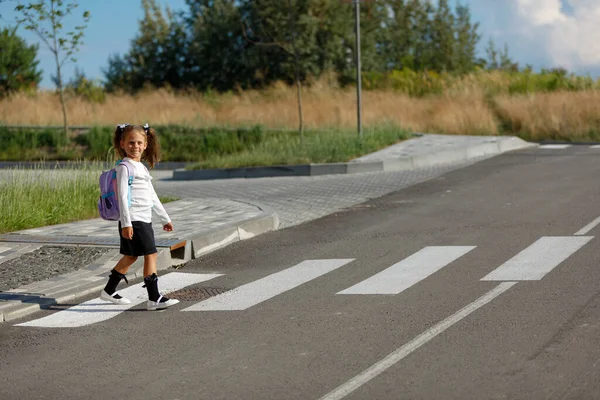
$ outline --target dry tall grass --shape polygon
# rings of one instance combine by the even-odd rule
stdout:
[[[511,132],[538,138],[561,135],[583,136],[600,130],[600,90],[576,92],[559,92],[521,96],[498,95],[487,101],[483,90],[473,85],[464,85],[462,90],[449,90],[444,95],[421,98],[412,98],[398,92],[386,91],[364,91],[363,96],[363,119],[365,126],[389,120],[415,132],[492,135],[500,133],[499,126],[511,127]],[[125,95],[108,95],[105,104],[96,104],[77,98],[71,99],[67,105],[71,125],[110,125],[127,121],[141,122],[146,121],[152,124],[185,124],[193,126],[239,126],[259,124],[269,128],[295,128],[299,124],[295,89],[282,85],[277,85],[268,90],[219,95],[201,94],[178,94],[165,90],[148,91],[135,96]],[[335,127],[356,127],[356,94],[354,90],[341,90],[317,83],[303,92],[304,117],[306,126],[310,128]],[[36,95],[17,94],[0,102],[0,123],[15,125],[61,125],[60,103],[52,92],[41,92]]]

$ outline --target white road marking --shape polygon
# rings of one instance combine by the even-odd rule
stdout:
[[[477,246],[428,246],[388,268],[353,286],[337,293],[338,294],[398,294],[434,273],[442,268],[475,248]]]
[[[190,306],[182,311],[221,311],[244,310],[309,281],[345,265],[355,259],[323,259],[321,260],[306,260],[292,267],[265,277]]]
[[[147,291],[140,283],[117,292],[121,295],[131,300],[131,303],[126,305],[116,305],[100,299],[99,297],[70,308],[39,319],[15,325],[15,326],[34,327],[57,328],[66,328],[79,327],[96,323],[107,320],[114,317],[130,308],[147,301]],[[159,277],[159,290],[164,294],[178,290],[190,285],[210,280],[223,274],[197,274],[173,272]]]
[[[469,315],[506,291],[518,282],[503,282],[484,295],[447,318],[427,330],[370,367],[324,396],[319,400],[334,400],[341,399],[354,391],[376,377],[395,364],[446,330],[453,325]]]
[[[600,145],[591,145],[590,148],[595,149],[596,149],[600,148]]]
[[[2,253],[11,249],[10,247],[6,247],[0,246],[0,253]]]
[[[563,149],[573,146],[569,144],[547,144],[545,145],[541,145],[537,148],[542,149]]]
[[[509,281],[540,280],[554,268],[591,240],[594,236],[579,236],[577,237],[543,237],[538,240],[487,275],[480,280],[487,281]]]
[[[580,230],[573,235],[584,235],[586,234],[594,228],[600,223],[600,217],[598,217],[595,219]]]

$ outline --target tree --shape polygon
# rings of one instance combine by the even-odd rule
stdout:
[[[14,9],[22,15],[18,23],[26,23],[25,28],[29,30],[34,31],[54,56],[56,68],[56,82],[62,109],[64,133],[65,138],[68,134],[68,122],[64,94],[62,68],[67,60],[76,61],[74,55],[82,44],[83,33],[90,18],[89,10],[82,13],[83,25],[75,26],[73,31],[63,32],[63,21],[66,16],[72,13],[79,5],[74,2],[66,3],[62,0],[38,0],[27,5],[19,4]]]
[[[242,31],[242,14],[244,10],[237,0],[187,0],[190,9],[186,21],[190,34],[189,54],[190,78],[200,90],[209,90],[226,91],[239,88],[243,89],[263,85],[268,74],[257,70],[259,54],[251,50],[252,45],[245,40]]]
[[[315,74],[318,49],[316,41],[317,21],[308,11],[308,2],[304,0],[286,0],[283,4],[275,0],[254,0],[249,4],[247,21],[243,21],[245,39],[254,45],[258,46],[275,48],[285,53],[281,65],[285,71],[291,73],[297,90],[299,125],[298,131],[302,137],[304,129],[304,124],[302,104],[302,81],[306,76]]]
[[[154,87],[160,87],[167,85],[176,88],[181,88],[188,84],[185,79],[185,54],[188,42],[182,23],[176,17],[167,6],[165,15],[155,0],[142,0],[142,6],[144,10],[144,17],[139,21],[140,29],[138,35],[133,39],[131,48],[125,59],[130,68],[130,78],[134,89],[140,89],[147,85]]]
[[[0,31],[0,98],[16,91],[36,89],[42,78],[42,72],[37,69],[39,62],[37,58],[38,45],[32,45],[28,46],[26,42],[16,34],[17,27],[13,28],[5,28]]]
[[[505,44],[502,52],[496,49],[495,42],[490,38],[487,45],[486,49],[486,53],[487,57],[486,64],[487,69],[492,70],[502,70],[507,71],[518,70],[518,64],[513,62],[509,55],[508,46],[509,45]]]
[[[478,33],[479,23],[471,23],[471,17],[469,8],[463,5],[459,4],[456,7],[455,29],[456,31],[456,47],[455,51],[457,72],[462,73],[466,73],[474,69],[478,61],[476,55],[476,47],[482,36]]]

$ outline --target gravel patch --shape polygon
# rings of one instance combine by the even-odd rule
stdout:
[[[0,292],[20,287],[32,283],[42,281],[51,277],[75,271],[93,263],[96,260],[111,250],[109,248],[105,248],[65,246],[44,246],[36,250],[25,254],[17,258],[8,260],[0,264]]]

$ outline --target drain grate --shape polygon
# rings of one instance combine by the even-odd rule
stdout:
[[[169,293],[168,293],[167,297],[177,299],[181,301],[196,301],[201,300],[221,294],[229,290],[228,289],[222,288],[191,287],[193,288],[188,288]]]

